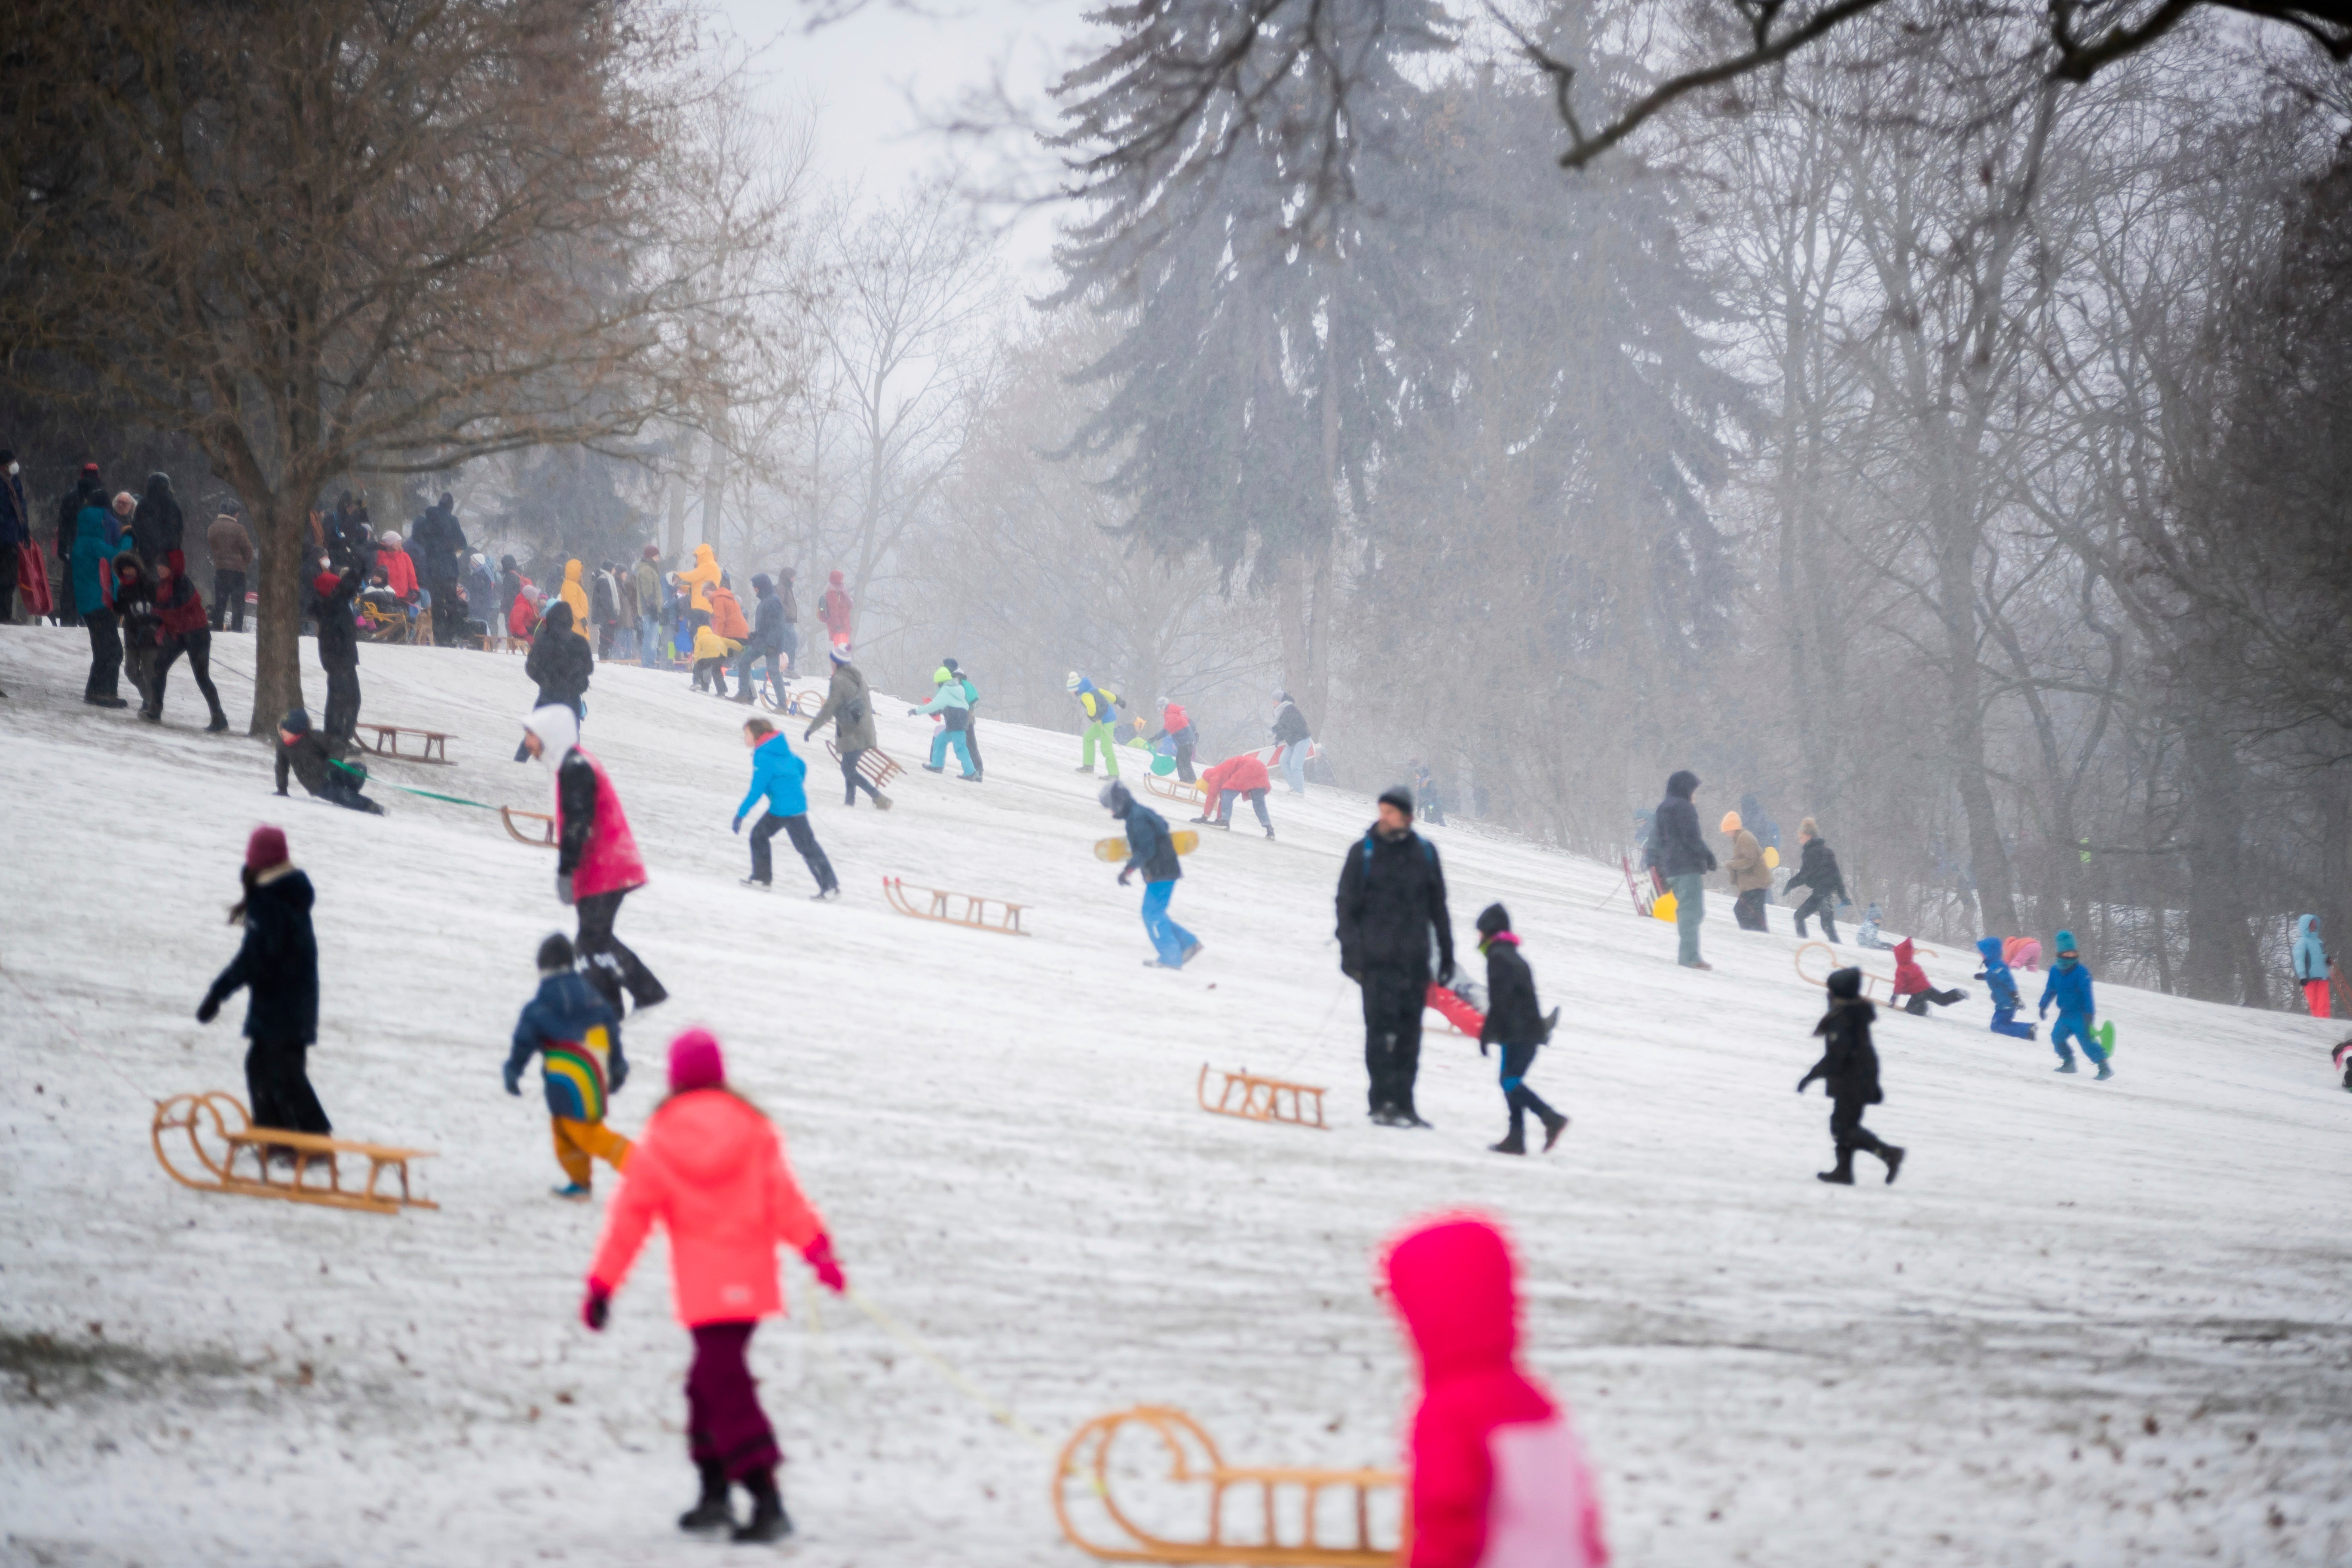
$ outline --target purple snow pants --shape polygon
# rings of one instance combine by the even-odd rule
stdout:
[[[773,1468],[782,1461],[772,1427],[760,1405],[747,1360],[748,1343],[758,1324],[754,1321],[709,1322],[692,1328],[696,1352],[687,1381],[690,1455],[697,1464],[720,1464],[730,1481]]]

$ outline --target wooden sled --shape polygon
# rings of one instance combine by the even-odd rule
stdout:
[[[1155,795],[1197,807],[1205,807],[1207,793],[1195,784],[1187,784],[1178,779],[1147,772],[1144,776],[1147,788]]]
[[[1842,966],[1831,947],[1824,942],[1808,942],[1797,949],[1793,962],[1801,979],[1814,986],[1824,986],[1830,973]],[[1864,969],[1861,993],[1864,998],[1893,1005],[1893,977],[1880,975]],[[1818,977],[1808,972],[1808,954],[1820,953],[1824,966]],[[1933,951],[1915,948],[1915,960],[1937,956]],[[1858,963],[1849,966],[1860,969]]]
[[[1201,1108],[1213,1113],[1257,1121],[1282,1123],[1328,1131],[1322,1109],[1323,1088],[1251,1075],[1245,1070],[1228,1072],[1203,1065],[1195,1090]],[[1218,1100],[1213,1104],[1206,1094],[1206,1079],[1213,1070],[1223,1080]]]
[[[1651,918],[1654,914],[1655,900],[1664,890],[1658,873],[1654,868],[1649,874],[1650,887],[1643,887],[1631,866],[1630,854],[1621,855],[1621,861],[1637,918]]]
[[[1094,854],[1098,860],[1114,863],[1127,859],[1131,852],[1129,841],[1123,835],[1101,839],[1095,842]],[[1198,847],[1201,837],[1195,830],[1180,828],[1170,835],[1172,847],[1179,857],[1192,853]]]
[[[387,1146],[283,1130],[253,1128],[246,1106],[229,1093],[181,1094],[158,1103],[151,1136],[158,1161],[175,1182],[200,1190],[272,1198],[390,1215],[407,1207],[437,1209],[439,1205],[413,1194],[407,1168],[410,1160],[429,1157],[432,1152]],[[366,1161],[366,1181],[355,1188],[342,1184],[342,1165]],[[176,1164],[173,1134],[185,1133],[191,1165]],[[273,1166],[271,1155],[279,1149],[292,1152],[291,1171]],[[400,1189],[396,1197],[380,1187],[386,1171],[395,1174]],[[251,1175],[239,1172],[240,1163],[251,1166]]]
[[[910,889],[898,878],[885,876],[881,880],[891,907],[901,914],[982,930],[1027,935],[1021,922],[1025,907],[993,898],[919,887]],[[949,904],[955,900],[962,900],[961,910],[951,913]],[[926,901],[927,907],[917,908],[915,894]]]
[[[454,765],[446,756],[446,744],[451,737],[448,733],[362,722],[356,725],[356,730],[373,732],[376,738],[374,743],[361,742],[362,748],[374,755],[445,765]],[[400,748],[404,735],[416,742],[418,749],[415,753],[404,753]]]
[[[891,779],[903,773],[903,768],[877,747],[867,749],[861,754],[858,763],[859,772],[878,790]],[[837,764],[842,756],[835,741],[826,740],[826,749]]]
[[[764,686],[759,692],[759,700],[768,710],[803,718],[814,718],[824,706],[824,697],[814,691],[791,691],[788,688],[786,700],[781,706],[774,701]]]
[[[1062,1450],[1055,1474],[1054,1500],[1057,1519],[1070,1542],[1097,1559],[1118,1562],[1244,1565],[1247,1568],[1392,1568],[1402,1548],[1372,1544],[1371,1493],[1400,1489],[1401,1477],[1388,1470],[1229,1466],[1197,1422],[1173,1407],[1142,1406],[1096,1418],[1081,1426]],[[1113,1493],[1110,1471],[1113,1447],[1124,1432],[1157,1441],[1169,1457],[1166,1479],[1174,1486],[1198,1489],[1206,1507],[1202,1527],[1194,1539],[1172,1540],[1137,1521]],[[1328,1526],[1329,1533],[1352,1544],[1326,1542]],[[1169,1510],[1155,1506],[1150,1516],[1164,1516]]]
[[[559,848],[554,819],[551,815],[533,813],[500,806],[499,812],[502,823],[510,836],[518,841],[541,847]],[[517,826],[518,817],[540,825],[537,832],[527,834]]]

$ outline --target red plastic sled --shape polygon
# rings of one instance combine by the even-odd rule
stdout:
[[[1440,1013],[1456,1031],[1475,1039],[1483,1032],[1484,1016],[1453,990],[1431,983],[1425,994],[1425,1006]]]

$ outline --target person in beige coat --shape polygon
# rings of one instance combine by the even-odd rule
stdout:
[[[1726,864],[1736,895],[1734,914],[1740,930],[1762,931],[1768,929],[1764,909],[1766,895],[1771,882],[1771,873],[1766,864],[1764,850],[1752,832],[1746,829],[1738,812],[1729,812],[1722,819],[1720,830],[1731,839],[1731,849]]]

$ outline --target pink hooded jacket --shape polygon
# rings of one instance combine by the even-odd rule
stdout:
[[[1564,1411],[1516,1365],[1517,1319],[1513,1261],[1503,1236],[1484,1219],[1466,1216],[1433,1222],[1392,1243],[1385,1263],[1391,1294],[1421,1356],[1423,1393],[1411,1429],[1408,1568],[1602,1568],[1609,1561],[1590,1471]]]

